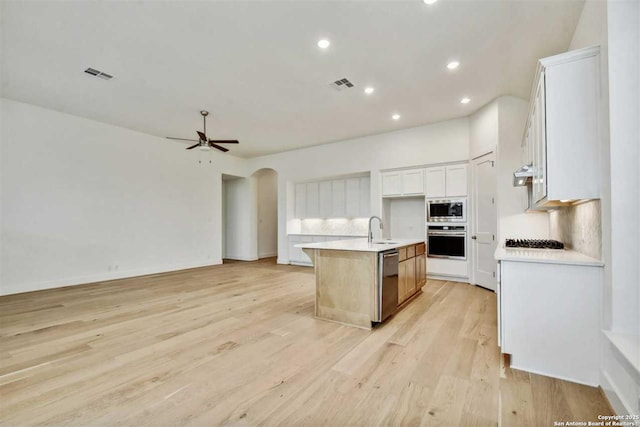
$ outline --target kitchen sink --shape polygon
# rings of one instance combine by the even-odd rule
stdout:
[[[386,240],[382,241],[374,241],[371,243],[376,244],[382,244],[387,245],[398,244],[398,242]]]

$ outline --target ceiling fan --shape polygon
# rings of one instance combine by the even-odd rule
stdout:
[[[202,150],[208,150],[211,148],[215,148],[223,152],[228,152],[228,149],[217,144],[239,144],[239,140],[212,140],[207,138],[206,133],[206,118],[210,112],[202,110],[200,113],[203,116],[204,132],[196,131],[199,137],[198,141],[194,139],[189,139],[170,137],[165,137],[168,139],[186,141],[196,142],[198,143],[186,148],[188,150],[198,147]]]

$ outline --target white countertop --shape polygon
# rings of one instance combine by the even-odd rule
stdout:
[[[410,239],[391,239],[386,241],[394,243],[392,244],[384,243],[386,244],[375,243],[376,241],[380,242],[379,240],[369,243],[365,237],[361,239],[354,239],[324,242],[310,243],[301,243],[294,246],[299,248],[318,249],[340,250],[351,251],[374,252],[380,252],[388,250],[421,243],[424,243],[424,240]]]
[[[328,234],[308,233],[289,233],[286,235],[291,236],[304,236],[323,237],[366,237],[366,234]]]
[[[533,262],[538,263],[566,264],[571,265],[601,266],[605,265],[602,261],[588,256],[572,250],[537,249],[521,248],[508,248],[501,246],[495,250],[494,258],[499,261]]]

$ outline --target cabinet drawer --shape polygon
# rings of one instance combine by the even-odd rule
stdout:
[[[399,248],[399,261],[403,261],[407,259],[407,248],[405,247],[401,248]]]
[[[410,246],[408,247],[407,248],[407,259],[415,257],[416,253],[416,247],[414,246]]]
[[[425,243],[422,243],[415,246],[415,256],[425,254],[426,250],[426,246]]]

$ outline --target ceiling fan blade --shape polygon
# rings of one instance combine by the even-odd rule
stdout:
[[[199,142],[198,140],[188,139],[181,138],[169,137],[164,137],[167,139],[177,140],[186,141],[195,142]]]
[[[200,144],[198,141],[198,143],[192,146],[185,148],[188,150],[195,148],[201,145]]]
[[[207,141],[206,135],[203,133],[199,131],[197,131],[197,135],[198,134],[201,141]]]
[[[230,151],[226,148],[210,142],[209,144],[210,146],[219,150],[223,152],[227,152]]]
[[[209,140],[210,143],[215,143],[219,144],[222,143],[239,144],[239,141],[237,140]]]

